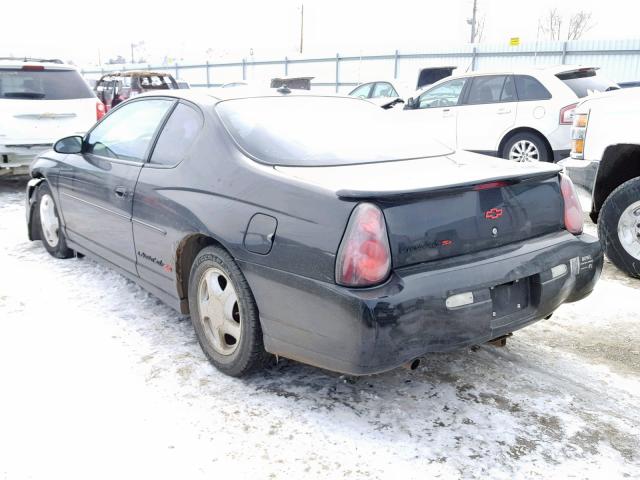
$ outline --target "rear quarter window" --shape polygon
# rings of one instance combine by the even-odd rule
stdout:
[[[0,99],[59,100],[90,98],[94,97],[94,93],[76,70],[41,70],[31,71],[19,69],[0,69]]]
[[[535,78],[527,75],[515,75],[515,85],[519,102],[520,101],[545,100],[551,99],[552,96],[548,90]]]

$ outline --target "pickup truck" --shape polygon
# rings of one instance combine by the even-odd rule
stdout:
[[[640,88],[616,91],[590,97],[582,101],[576,109],[571,130],[572,148],[570,157],[560,162],[577,187],[583,208],[597,224],[600,239],[611,262],[632,277],[640,278],[640,130],[637,125],[640,114]]]

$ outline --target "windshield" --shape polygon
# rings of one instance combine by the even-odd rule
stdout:
[[[89,98],[94,96],[90,88],[76,70],[38,70],[34,71],[17,69],[0,69],[0,98],[11,99],[58,100]]]
[[[315,166],[366,163],[444,155],[452,151],[429,137],[428,129],[423,122],[416,121],[410,116],[388,112],[366,101],[351,98],[329,97],[292,97],[269,97],[229,100],[218,103],[216,109],[229,132],[238,145],[251,156],[262,162],[274,165]]]
[[[579,70],[557,74],[557,77],[561,80],[580,98],[596,93],[614,90],[619,88],[616,84],[604,77],[597,74],[596,70],[592,69],[583,69]]]

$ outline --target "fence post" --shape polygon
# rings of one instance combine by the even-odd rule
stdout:
[[[474,71],[475,71],[476,67],[477,55],[477,48],[478,47],[474,46],[472,52],[471,70]]]
[[[242,61],[242,80],[245,81],[246,79],[246,59],[243,58]]]
[[[564,41],[563,44],[562,54],[562,58],[561,63],[564,65],[566,63],[567,47],[567,41]]]
[[[335,92],[338,93],[339,91],[339,61],[340,57],[338,53],[336,53],[335,73],[335,81],[336,85],[335,86]]]
[[[285,56],[284,61],[284,75],[287,76],[288,76],[288,57]]]
[[[395,50],[394,63],[394,79],[397,79],[398,67],[398,58],[399,54],[398,50]]]
[[[207,88],[210,88],[210,65],[208,59],[206,62],[206,80]]]

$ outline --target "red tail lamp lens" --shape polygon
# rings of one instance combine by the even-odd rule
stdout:
[[[577,235],[583,232],[584,221],[582,208],[580,203],[573,183],[568,176],[561,174],[560,177],[560,183],[564,204],[564,220],[566,229],[570,232]]]
[[[343,239],[338,252],[336,263],[336,282],[342,285],[355,287],[372,286],[380,283],[388,277],[391,265],[391,257],[385,222],[382,212],[377,206],[367,203],[362,203],[357,206],[352,213]]]

